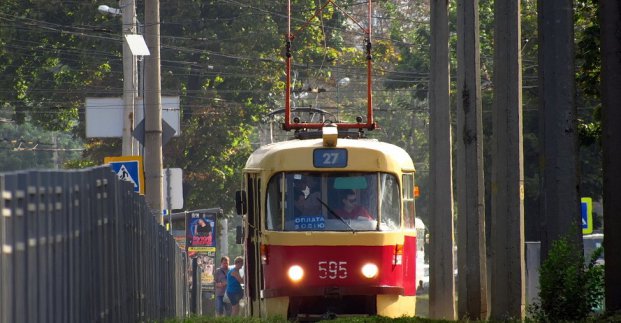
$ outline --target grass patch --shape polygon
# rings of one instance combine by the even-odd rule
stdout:
[[[232,317],[216,318],[208,316],[195,316],[183,319],[173,319],[165,321],[168,323],[204,323],[208,322],[221,323],[244,323],[248,322],[253,323],[289,323],[286,319],[279,317],[268,318],[264,319],[245,317]],[[373,316],[371,317],[343,317],[330,320],[323,320],[319,322],[342,323],[373,323],[396,322],[402,323],[419,322],[431,323],[450,322],[445,320],[435,320],[417,317],[390,318],[377,316]]]

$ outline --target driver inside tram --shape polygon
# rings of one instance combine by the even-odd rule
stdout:
[[[373,220],[373,218],[368,211],[364,207],[360,205],[356,193],[352,190],[346,190],[341,193],[341,207],[334,212],[343,219]]]

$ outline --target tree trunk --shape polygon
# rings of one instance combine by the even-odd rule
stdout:
[[[605,309],[611,313],[621,311],[621,257],[621,253],[616,251],[621,250],[621,235],[617,234],[621,228],[621,174],[621,59],[621,4],[618,0],[600,0],[600,9],[601,42],[602,64],[601,68],[602,118],[603,172],[604,235],[605,264]]]
[[[525,310],[524,215],[524,185],[522,131],[521,54],[520,1],[496,1],[494,8],[495,12],[494,19],[495,30],[494,39],[495,48],[494,57],[494,85],[492,175],[491,186],[491,241],[490,245],[491,253],[490,319],[502,321],[511,318],[524,318]]]
[[[458,35],[457,46],[458,65],[457,74],[457,181],[458,227],[457,231],[458,241],[458,318],[487,319],[487,282],[485,228],[485,196],[484,191],[482,111],[480,76],[480,59],[478,1],[458,0],[457,17],[457,31]]]
[[[430,102],[430,177],[430,224],[431,240],[429,253],[430,265],[429,310],[430,318],[451,320],[455,320],[455,284],[453,272],[453,244],[454,240],[453,223],[453,206],[451,134],[449,60],[448,0],[431,0],[431,45]]]

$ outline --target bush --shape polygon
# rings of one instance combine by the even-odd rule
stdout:
[[[538,301],[529,308],[529,315],[535,320],[541,322],[550,322],[582,320],[588,317],[592,312],[601,308],[604,292],[604,271],[602,265],[596,265],[596,260],[602,252],[602,247],[595,251],[588,264],[585,263],[582,250],[567,238],[563,237],[552,244],[548,257],[541,266],[539,276],[540,289]]]

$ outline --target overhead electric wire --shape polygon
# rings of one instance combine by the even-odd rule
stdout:
[[[57,24],[49,23],[43,21],[32,19],[26,18],[22,18],[30,21],[34,25],[46,26],[50,29],[55,31],[72,32],[60,28],[67,28],[67,27],[79,29],[81,32],[76,34],[88,37],[94,37],[93,35],[83,34],[84,31],[94,30],[97,27],[91,26],[87,26],[78,28],[74,26],[65,26]],[[224,2],[231,2],[243,6],[250,8],[257,9],[257,8],[243,4],[233,1],[221,1]],[[325,26],[328,28],[336,29],[342,32],[348,32],[347,29],[339,28],[334,28],[330,26]],[[230,55],[231,58],[244,59],[250,59],[247,57],[242,57],[235,55]],[[160,36],[165,39],[165,38],[169,37],[173,39],[178,37],[174,36],[169,36],[164,35]],[[216,55],[227,55],[225,54],[212,52],[211,54]],[[277,13],[266,11],[272,14],[277,16]],[[121,40],[120,35],[117,39]],[[281,13],[280,15],[284,17]],[[411,43],[407,45],[412,45]],[[165,48],[165,45],[162,46]]]
[[[77,36],[115,42],[119,44],[116,54],[111,54],[105,51],[99,51],[67,48],[63,47],[39,48],[35,46],[27,46],[29,44],[34,45],[33,42],[26,41],[20,45],[12,45],[12,49],[27,51],[38,50],[42,51],[51,50],[58,51],[63,62],[73,62],[78,63],[82,61],[78,55],[87,55],[99,57],[114,63],[121,63],[120,53],[122,37],[108,33],[102,34],[93,30],[101,27],[94,26],[80,27],[59,25],[33,19],[27,19],[27,23],[19,28],[20,31],[29,32],[35,31],[40,32],[68,33]],[[235,64],[219,66],[217,71],[207,71],[204,63],[185,61],[162,59],[162,70],[173,70],[176,75],[192,76],[197,75],[218,75],[228,77],[249,77],[255,73],[249,74],[249,71],[264,71],[264,69],[257,69],[253,64],[252,69]],[[237,61],[244,60],[250,62],[258,61],[277,65],[282,64],[282,57],[278,56],[259,59],[251,57],[229,54],[215,51],[182,46],[162,44],[162,48],[164,52],[168,50],[192,53],[208,54],[212,57]],[[209,89],[195,91],[199,93],[270,93],[268,89],[245,90],[230,90]],[[122,89],[105,86],[99,89],[92,87],[87,90],[66,90],[66,94],[83,93],[94,93],[107,94]],[[417,75],[423,82],[429,74],[425,73],[408,72],[392,70],[378,69],[379,73],[391,73],[395,76],[401,75],[405,78]],[[349,67],[330,66],[331,69],[347,69],[349,75],[355,77],[365,75],[362,67],[357,69]],[[418,83],[419,81],[410,79],[406,80],[393,79],[377,77],[376,80],[406,83]],[[170,36],[163,35],[162,39],[168,39],[173,43],[179,40],[187,40],[193,38]],[[317,65],[299,64],[296,68],[304,69],[317,68]],[[345,28],[336,28],[332,26],[323,26],[327,29],[329,28],[346,33],[352,32]],[[120,71],[112,70],[106,74],[121,76]],[[29,89],[29,91],[45,93],[45,89]],[[226,72],[226,70],[239,70],[237,73]],[[227,2],[245,5],[238,2],[223,0]],[[195,73],[193,68],[204,69]],[[58,102],[49,101],[45,104],[54,104]],[[54,92],[59,94],[59,90],[48,90]],[[92,72],[92,70],[83,70],[83,72]],[[348,92],[341,89],[342,94]],[[188,99],[192,96],[184,96]],[[12,16],[12,21],[16,21]]]
[[[225,54],[212,51],[208,50],[191,48],[186,47],[174,46],[168,46],[164,44],[162,47],[164,51],[167,49],[185,51],[191,53],[207,53],[212,55],[231,59],[240,60],[245,60],[254,61],[258,59],[255,57],[248,57],[236,55]],[[271,59],[263,58],[259,59],[260,61],[267,62],[280,63],[281,57],[276,57]],[[119,38],[112,37],[100,37],[100,38],[114,41],[118,39],[119,43],[121,40],[120,36]],[[61,50],[69,51],[69,49],[63,49],[59,48],[55,50],[63,51]],[[85,34],[81,33],[80,35],[89,37],[90,35]],[[105,56],[103,57],[107,57],[105,51],[100,53]],[[80,50],[76,50],[76,52],[81,52]]]

